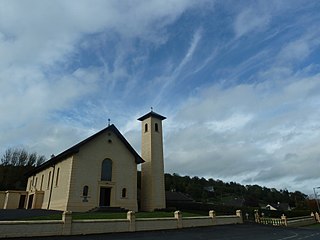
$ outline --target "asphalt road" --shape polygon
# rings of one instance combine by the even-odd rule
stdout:
[[[304,228],[295,228],[275,227],[263,225],[247,224],[243,224],[241,225],[229,225],[209,227],[184,229],[180,230],[158,231],[146,232],[124,233],[119,233],[95,235],[77,236],[55,237],[45,237],[33,238],[31,239],[62,240],[128,240],[193,240],[299,240],[320,240],[320,229]],[[17,239],[22,239],[26,240],[26,238],[14,238]]]

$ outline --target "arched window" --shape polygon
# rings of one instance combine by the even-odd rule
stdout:
[[[87,197],[88,195],[88,186],[87,185],[83,187],[83,197]]]
[[[145,127],[145,132],[148,132],[148,124],[146,122]]]
[[[101,176],[101,180],[104,181],[111,181],[112,179],[112,161],[109,159],[105,159],[105,161],[104,159],[102,163]]]
[[[49,189],[50,185],[51,177],[51,170],[49,173],[47,185],[47,189]]]
[[[40,191],[42,191],[43,184],[44,174],[42,174],[41,178]]]
[[[58,167],[56,177],[56,181],[55,186],[58,186],[59,180],[60,167],[59,169]]]
[[[31,190],[33,182],[33,179],[30,179],[29,191],[30,190]]]
[[[158,132],[159,132],[158,123],[155,123],[155,131]]]
[[[124,188],[122,190],[122,198],[126,198],[127,194],[127,190],[128,189]]]

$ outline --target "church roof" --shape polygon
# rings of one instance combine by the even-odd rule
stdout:
[[[157,118],[161,120],[163,120],[167,118],[163,116],[152,111],[150,111],[150,112],[139,118],[137,119],[140,121],[142,121],[146,119],[147,118],[152,117]]]
[[[135,158],[135,162],[138,164],[145,162],[129,143],[115,126],[112,124],[93,135],[73,146],[47,161],[41,165],[27,173],[28,176],[32,175],[40,171],[58,163],[71,156],[74,154],[79,152],[80,147],[87,143],[96,137],[100,135],[105,132],[110,131],[114,133],[121,141],[134,156]]]

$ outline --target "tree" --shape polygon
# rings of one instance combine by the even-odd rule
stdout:
[[[37,154],[36,152],[28,153],[25,149],[13,148],[8,148],[4,153],[0,159],[0,190],[22,190],[26,188],[27,179],[25,175],[27,172],[42,164],[42,163],[46,161],[46,158]]]
[[[300,192],[290,192],[286,189],[280,190],[273,188],[262,187],[258,185],[250,185],[244,186],[235,182],[226,183],[220,180],[208,179],[196,177],[182,176],[176,173],[172,174],[173,175],[167,173],[165,176],[166,191],[175,191],[185,193],[191,196],[194,200],[219,204],[224,204],[225,199],[236,199],[234,198],[245,199],[245,206],[259,207],[259,204],[265,204],[288,203],[291,207],[295,207],[299,209],[303,209],[307,206],[306,201],[307,196]],[[213,188],[214,192],[209,192],[206,190],[208,187]]]
[[[28,153],[25,149],[13,148],[8,148],[3,155],[0,160],[0,166],[35,166],[33,167],[38,166],[42,164],[46,159],[44,155],[40,156],[35,152],[31,153]]]

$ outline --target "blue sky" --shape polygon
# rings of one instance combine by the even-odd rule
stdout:
[[[319,168],[320,164],[320,50],[320,3],[316,1],[191,1],[185,0],[111,1],[32,1],[0,0],[0,153],[9,147],[23,147],[47,156],[58,153],[105,127],[109,117],[138,152],[140,152],[140,124],[136,119],[149,111],[151,106],[157,112],[167,117],[164,123],[165,165],[166,172],[239,182],[243,184],[255,184],[282,189],[300,190],[310,194],[313,187],[320,186]]]

